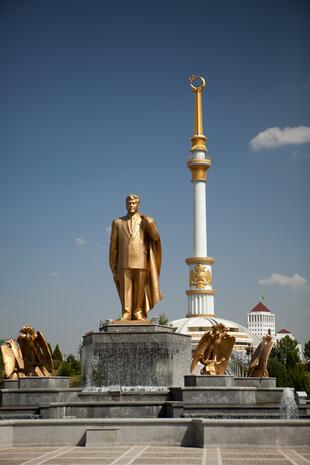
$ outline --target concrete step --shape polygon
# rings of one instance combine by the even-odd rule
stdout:
[[[276,419],[283,418],[284,414],[281,410],[278,404],[243,405],[234,404],[236,405],[215,404],[196,403],[170,402],[167,411],[167,416],[175,418],[197,418],[220,419],[239,419],[243,418],[248,419]],[[300,405],[298,411],[298,417],[301,419],[310,419],[310,413],[307,406]]]
[[[29,407],[25,406],[26,407],[12,407],[8,408],[2,407],[0,409],[0,420],[31,419],[37,419],[42,418],[40,412],[38,408]]]

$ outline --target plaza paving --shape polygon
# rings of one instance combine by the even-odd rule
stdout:
[[[208,448],[204,449],[167,446],[163,447],[159,446],[143,445],[130,446],[122,445],[104,446],[99,448],[81,447],[16,447],[0,448],[0,465],[102,465],[293,465],[310,465],[310,447],[286,448]]]

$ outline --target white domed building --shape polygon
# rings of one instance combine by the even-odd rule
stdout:
[[[212,326],[222,323],[228,330],[228,334],[235,337],[236,341],[234,347],[234,351],[244,351],[250,345],[255,347],[258,346],[261,341],[256,335],[252,333],[245,327],[235,322],[218,317],[214,315],[206,316],[200,316],[199,315],[171,321],[170,325],[174,328],[175,332],[190,335],[192,339],[192,348],[194,351],[203,334],[207,331],[211,330]]]
[[[280,330],[279,330],[276,335],[276,341],[280,341],[282,339],[287,336],[294,340],[295,340],[295,338],[290,331],[284,328]]]

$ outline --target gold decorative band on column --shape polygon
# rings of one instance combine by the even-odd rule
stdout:
[[[207,140],[205,136],[200,134],[196,134],[191,137],[192,145],[192,146],[190,150],[192,152],[196,151],[200,151],[207,152],[206,144],[206,140]]]
[[[206,264],[210,265],[214,264],[215,260],[213,257],[188,257],[190,258],[186,258],[185,261],[188,265],[195,264]]]
[[[206,173],[211,164],[211,160],[209,159],[190,159],[187,163],[188,168],[191,170],[192,176],[192,182],[199,181],[206,181],[207,175],[206,177]]]
[[[195,295],[199,294],[206,295],[215,295],[215,290],[188,290],[187,292],[186,290],[186,295]]]

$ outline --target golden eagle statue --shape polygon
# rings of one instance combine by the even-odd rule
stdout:
[[[254,353],[251,360],[248,371],[248,377],[269,377],[269,374],[267,368],[268,361],[269,357],[273,344],[272,338],[269,334],[263,337],[261,342],[257,348]]]
[[[204,365],[204,366],[200,373],[203,375],[224,375],[226,370],[231,353],[235,342],[235,338],[227,333],[227,328],[222,324],[218,324],[213,326],[211,330],[206,332],[202,337],[194,353],[191,366],[191,373],[194,370],[199,362]]]
[[[17,379],[22,377],[35,376],[50,376],[54,373],[53,362],[51,352],[47,342],[40,331],[35,331],[32,326],[27,325],[22,327],[19,333],[17,340],[9,339],[0,345],[3,358],[6,378],[11,379]]]

